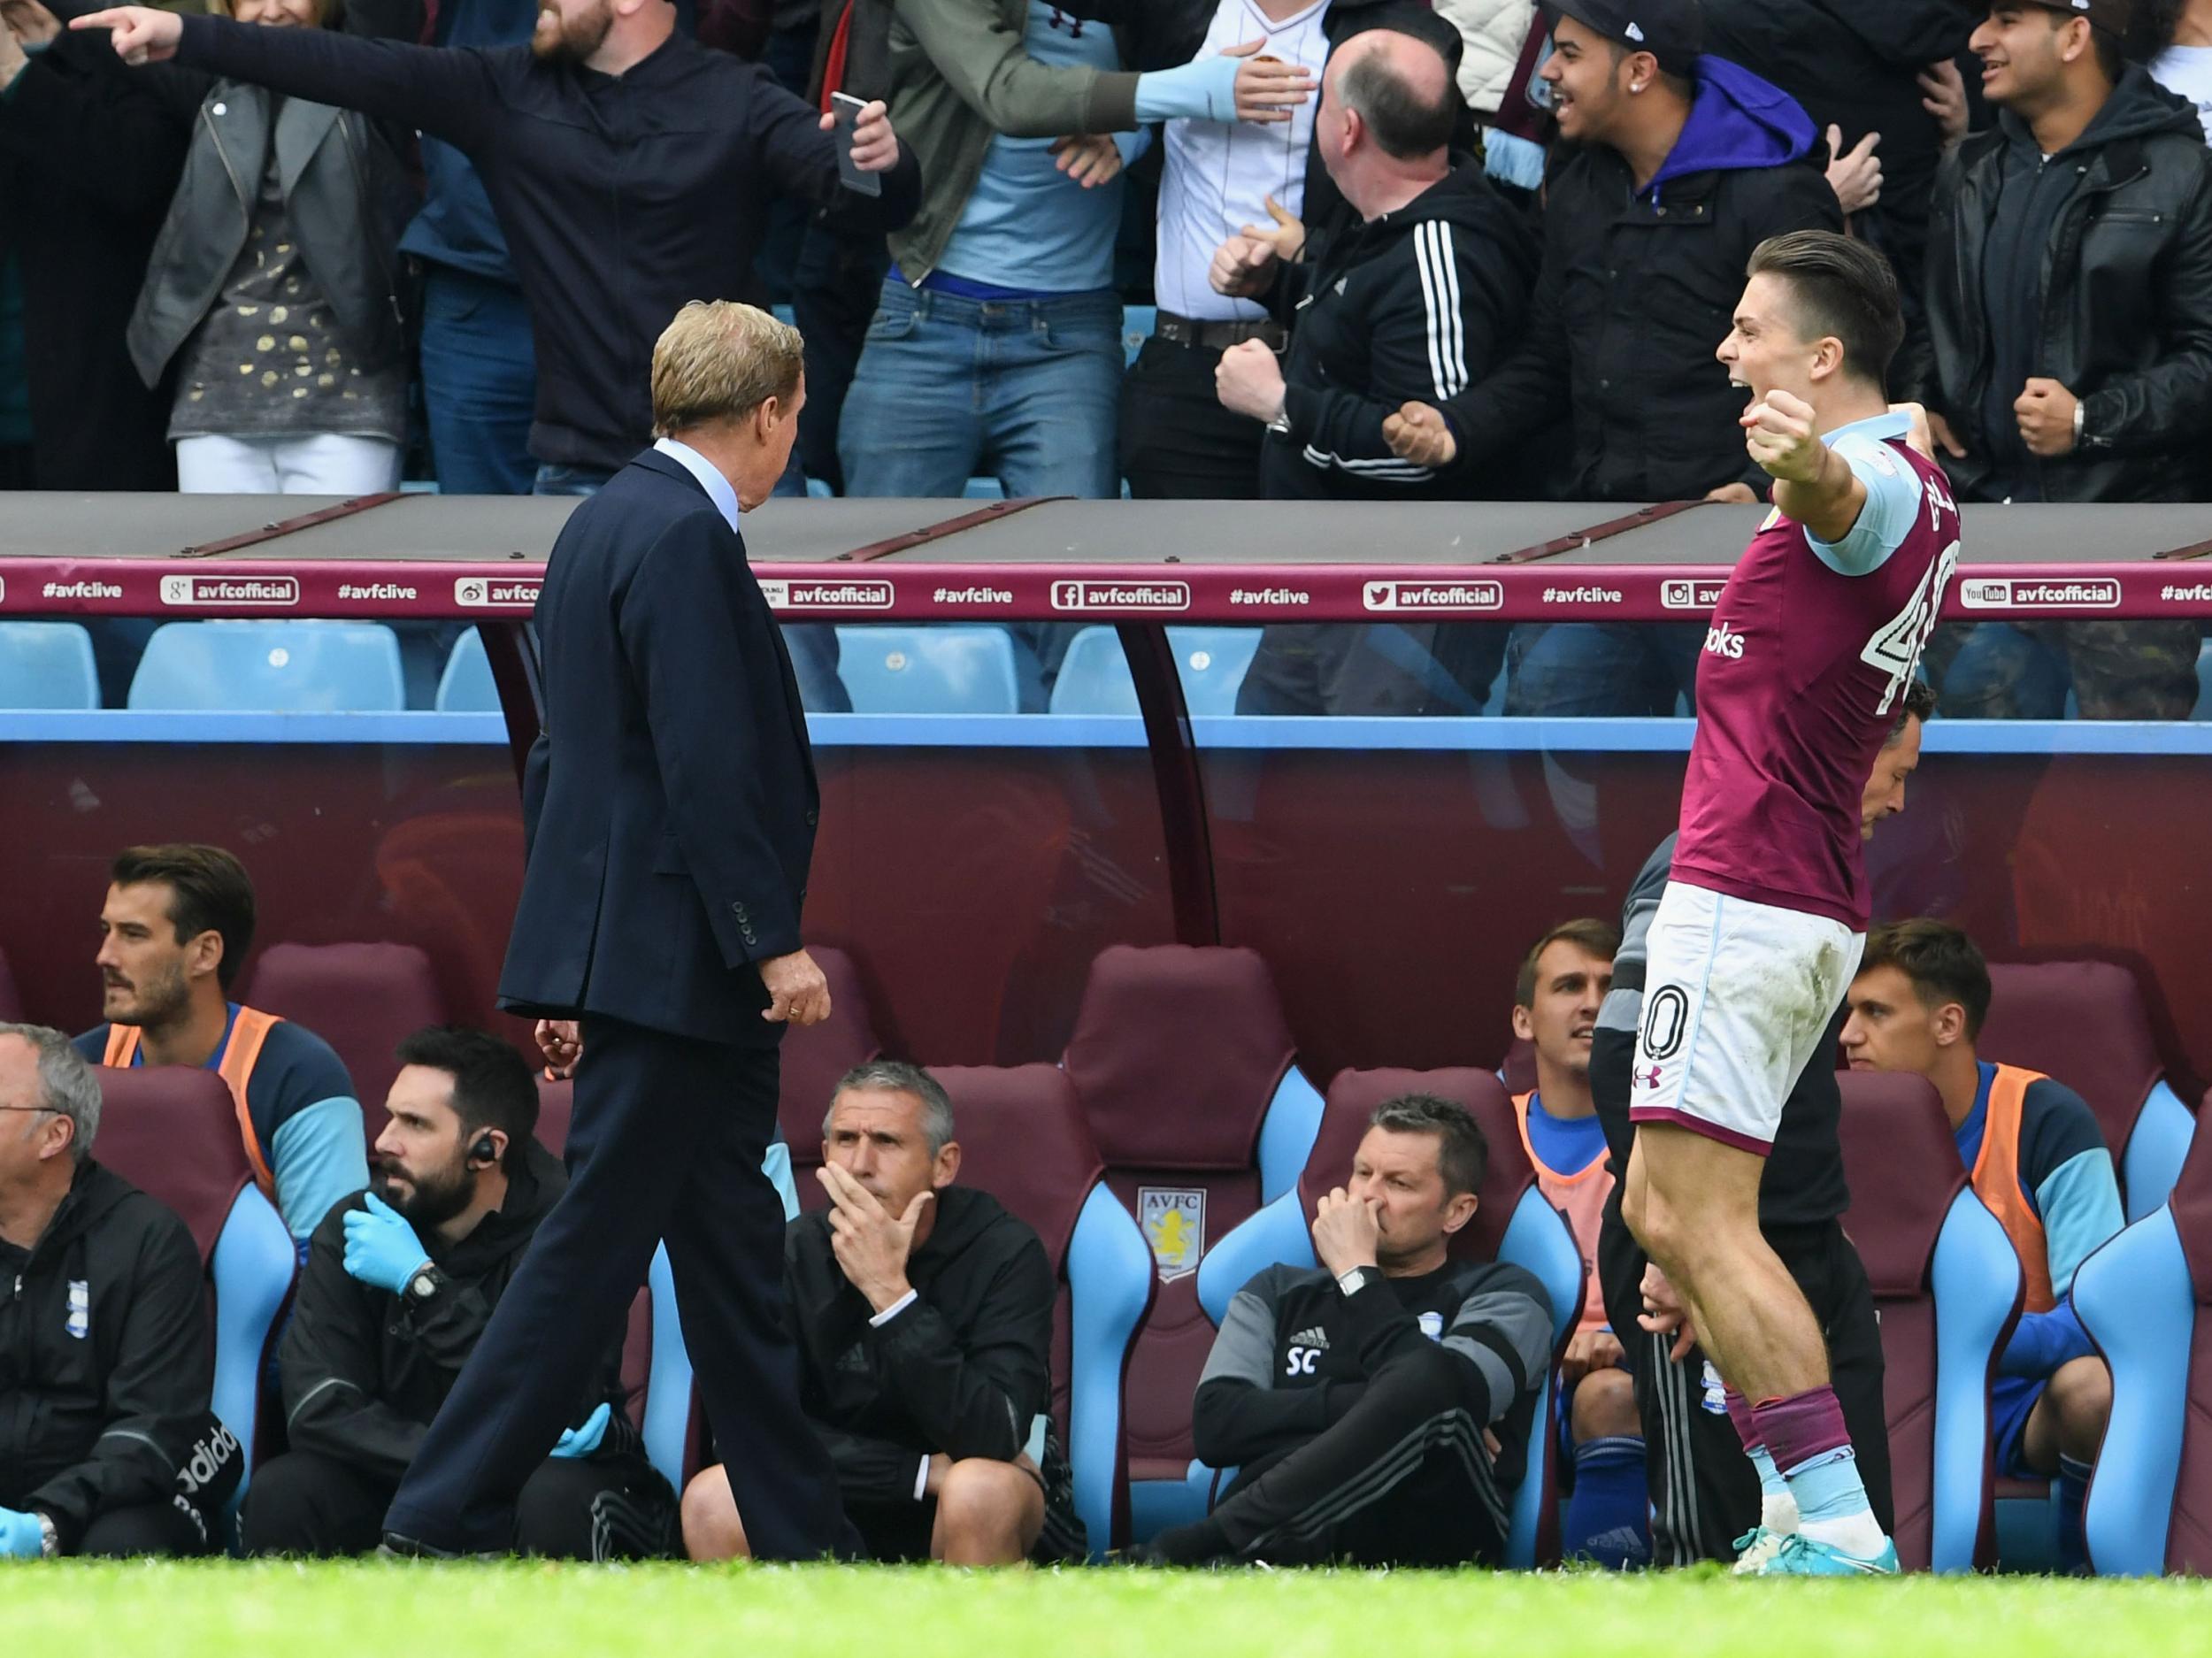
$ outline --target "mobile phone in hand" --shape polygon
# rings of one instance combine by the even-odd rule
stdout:
[[[833,131],[841,181],[845,188],[871,196],[879,196],[883,188],[879,174],[860,169],[853,160],[854,134],[858,115],[866,106],[866,101],[842,92],[832,93],[832,111],[835,124]]]

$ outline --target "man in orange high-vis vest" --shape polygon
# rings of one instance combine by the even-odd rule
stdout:
[[[1617,929],[1601,920],[1583,917],[1554,927],[1537,941],[1519,967],[1512,1018],[1514,1034],[1532,1047],[1539,1087],[1514,1097],[1521,1137],[1544,1195],[1566,1218],[1584,1260],[1588,1282],[1581,1316],[1561,1366],[1561,1387],[1555,1398],[1563,1489],[1571,1493],[1562,1537],[1563,1554],[1618,1569],[1650,1563],[1646,1447],[1632,1380],[1605,1310],[1595,1257],[1603,1211],[1615,1184],[1588,1078],[1593,1035],[1620,940]]]
[[[368,1185],[363,1113],[343,1064],[326,1041],[300,1025],[228,1001],[256,926],[254,893],[248,873],[230,852],[209,845],[173,844],[128,848],[115,859],[100,919],[104,1022],[75,1039],[77,1050],[96,1065],[191,1065],[218,1071],[232,1092],[242,1145],[258,1187],[276,1205],[302,1254],[317,1224],[336,1202]]]
[[[1977,1194],[2007,1229],[2026,1280],[2024,1314],[2002,1355],[1992,1397],[1992,1428],[1997,1470],[2016,1477],[2057,1477],[2062,1486],[2062,1562],[2071,1570],[2082,1567],[2081,1502],[2111,1407],[2111,1378],[2071,1308],[2069,1294],[2078,1264],[2124,1224],[2113,1162],[2089,1106],[2067,1086],[2039,1073],[1980,1059],[1976,1046],[1992,998],[1988,971],[1978,948],[1959,929],[1932,919],[1914,919],[1875,930],[1850,991],[1842,1046],[1853,1069],[1918,1073],[1936,1086]]]

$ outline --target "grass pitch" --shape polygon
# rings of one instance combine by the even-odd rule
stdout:
[[[0,1565],[0,1652],[26,1658],[428,1658],[449,1653],[552,1658],[731,1654],[784,1658],[1398,1658],[1660,1653],[1697,1658],[1885,1658],[1997,1653],[2009,1658],[2199,1654],[2212,1648],[2212,1585],[2197,1583],[2063,1582],[2027,1578],[1769,1583],[1732,1582],[1713,1570],[1624,1577],[1593,1574],[1062,1571],[964,1573],[922,1569],[435,1564],[377,1562],[337,1564],[197,1563]]]

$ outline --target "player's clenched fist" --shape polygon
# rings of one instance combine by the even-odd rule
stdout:
[[[165,61],[173,56],[181,35],[181,19],[176,14],[143,6],[127,6],[95,12],[72,19],[70,27],[75,30],[111,29],[113,49],[125,62],[134,65]]]
[[[1778,480],[1811,484],[1821,476],[1827,453],[1816,428],[1816,417],[1811,405],[1790,393],[1777,388],[1752,405],[1740,419],[1747,433],[1747,448],[1752,458]]]

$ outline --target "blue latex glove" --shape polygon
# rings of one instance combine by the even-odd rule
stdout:
[[[365,1210],[348,1211],[343,1221],[346,1242],[343,1258],[344,1270],[360,1282],[397,1294],[418,1271],[430,1263],[430,1257],[409,1223],[373,1192],[365,1194]]]
[[[549,1454],[553,1458],[575,1459],[588,1456],[596,1451],[611,1420],[611,1403],[602,1402],[580,1425],[565,1430]]]
[[[1246,58],[1213,54],[1174,68],[1144,73],[1139,76],[1135,111],[1138,120],[1147,122],[1173,119],[1204,119],[1224,123],[1235,119],[1235,81]]]
[[[44,1553],[42,1530],[35,1515],[0,1508],[0,1558],[37,1559]]]

